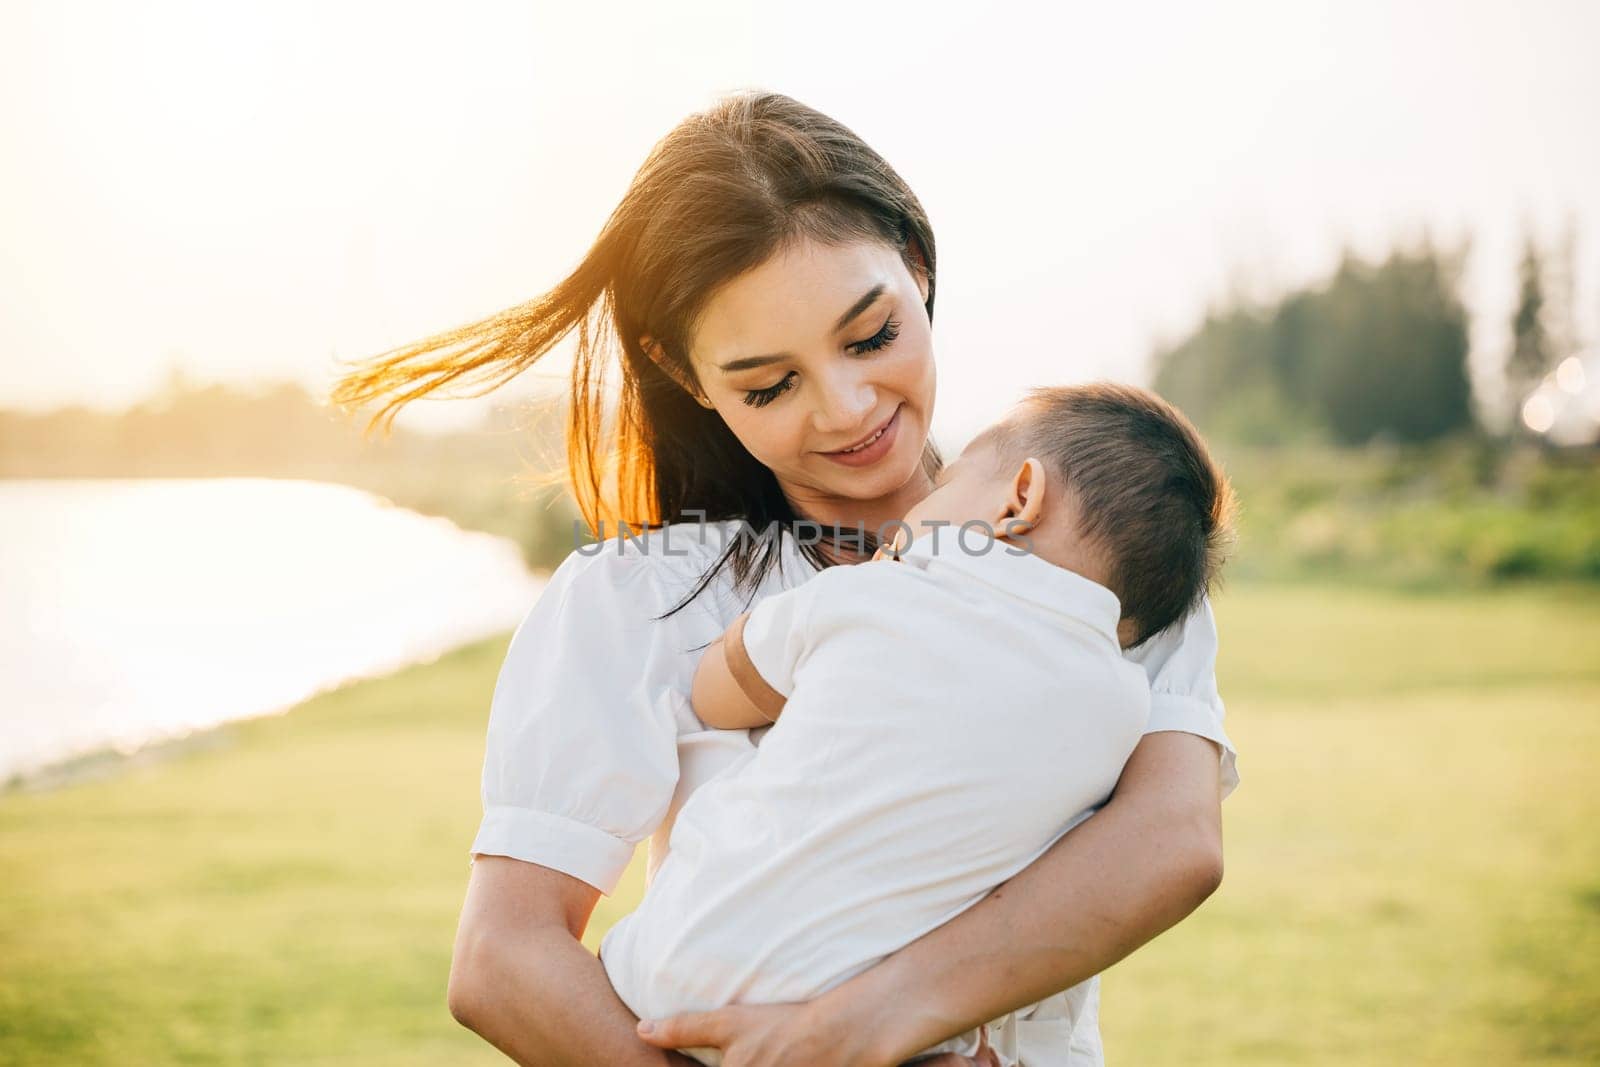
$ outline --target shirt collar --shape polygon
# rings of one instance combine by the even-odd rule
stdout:
[[[989,585],[1053,611],[1089,622],[1120,648],[1117,629],[1121,614],[1120,599],[1103,585],[1026,550],[1023,546],[1000,540],[970,536],[965,539],[969,550],[964,550],[956,528],[946,527],[924,532],[899,552],[898,559],[925,569],[943,567],[956,568]]]

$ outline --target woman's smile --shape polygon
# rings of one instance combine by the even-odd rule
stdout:
[[[865,467],[877,462],[891,451],[897,434],[900,410],[903,406],[903,402],[895,408],[891,417],[862,444],[849,449],[818,453],[834,461],[849,467]]]

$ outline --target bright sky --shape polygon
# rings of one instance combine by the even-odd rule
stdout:
[[[1474,360],[1486,368],[1500,359],[1523,227],[1553,241],[1570,218],[1578,225],[1580,314],[1591,341],[1600,326],[1600,3],[1408,2],[1062,5],[802,4],[208,3],[10,0],[0,7],[0,406],[125,403],[157,388],[174,365],[201,379],[328,381],[332,358],[368,354],[529,298],[556,281],[584,252],[650,146],[681,118],[725,90],[756,85],[783,91],[849,124],[905,175],[931,214],[939,244],[939,434],[959,439],[1003,410],[1027,384],[1109,376],[1143,382],[1153,342],[1181,335],[1230,288],[1269,289],[1325,274],[1345,242],[1372,253],[1426,228],[1443,237],[1474,235],[1465,292],[1478,315]],[[453,420],[473,405],[428,405],[418,423]]]

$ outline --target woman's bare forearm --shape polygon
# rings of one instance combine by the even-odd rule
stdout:
[[[636,1033],[637,1018],[617,996],[601,962],[579,940],[599,892],[557,871],[500,857],[478,857],[462,917],[450,976],[449,1005],[457,1020],[487,1040],[516,1063],[544,1067],[591,1067],[599,1063],[624,1067],[674,1067],[693,1061],[644,1043]]]
[[[617,997],[598,959],[563,930],[543,930],[496,954],[498,958],[483,978],[495,985],[459,1020],[520,1065],[591,1067],[599,1063],[646,1067],[662,1067],[675,1062],[664,1051],[642,1043],[635,1030],[636,1018]]]
[[[850,1050],[850,1061],[867,1065],[896,1064],[930,1046],[1091,978],[1191,913],[1221,882],[1221,843],[1218,749],[1211,741],[1187,733],[1163,732],[1146,735],[1130,760],[1111,800],[1098,812],[1061,838],[1034,862],[968,910],[812,1002],[810,1015]]]

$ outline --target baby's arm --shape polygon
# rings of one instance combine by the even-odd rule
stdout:
[[[787,700],[757,672],[745,648],[743,637],[744,626],[749,612],[738,616],[723,635],[715,640],[704,652],[694,674],[691,699],[695,714],[708,726],[725,730],[762,726],[775,722]]]

